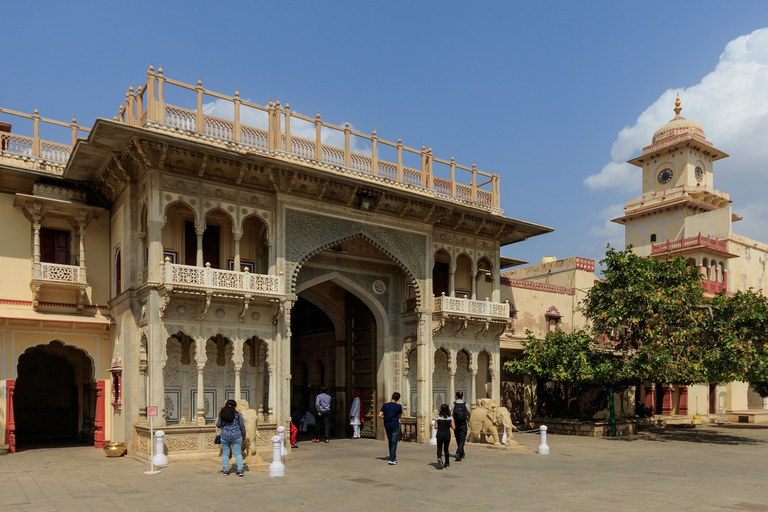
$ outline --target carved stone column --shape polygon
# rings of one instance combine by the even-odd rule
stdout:
[[[477,300],[477,273],[478,272],[474,271],[470,274],[471,278],[471,299],[473,300]]]
[[[500,287],[500,271],[497,267],[492,271],[493,285],[491,300],[493,302],[501,302]]]
[[[241,240],[240,236],[235,236],[233,242],[234,240],[234,257],[233,270],[238,272],[242,271],[240,261],[240,240]]]
[[[457,355],[456,351],[452,350],[449,353],[448,365],[449,379],[448,395],[446,399],[448,403],[452,403],[454,399],[455,395],[455,378],[457,362]]]
[[[196,266],[200,267],[204,266],[203,255],[203,231],[199,230],[196,230],[197,241],[196,262]]]
[[[33,276],[38,279],[42,278],[41,267],[41,245],[40,240],[41,216],[39,212],[35,212],[33,215]]]
[[[477,362],[478,354],[476,353],[469,353],[470,391],[469,403],[472,405],[477,405],[477,386],[478,360]]]
[[[434,368],[434,349],[432,341],[431,313],[428,308],[422,308],[418,313],[419,318],[417,336],[417,388],[419,397],[417,411],[417,442],[428,442],[431,436],[431,430],[429,426],[431,419],[432,397],[432,376]]]
[[[140,336],[139,353],[139,383],[138,388],[139,394],[138,398],[139,416],[139,424],[143,425],[147,425],[147,418],[146,414],[147,410],[147,372],[148,368],[147,359],[147,340],[146,336],[143,332]]]
[[[204,336],[195,337],[195,358],[197,369],[197,390],[196,413],[196,420],[198,425],[205,425],[204,408],[205,410],[204,393],[204,380],[203,376],[205,365],[207,361],[206,348],[206,344],[207,338]]]
[[[491,378],[491,389],[490,398],[497,401],[501,406],[501,400],[500,391],[501,387],[500,376],[500,358],[498,352],[490,355],[489,370]]]
[[[81,282],[85,282],[86,263],[85,256],[85,234],[86,222],[84,218],[78,219],[79,237],[79,263],[81,275]]]
[[[456,265],[454,264],[450,266],[449,271],[449,296],[454,297],[455,297],[455,281]]]
[[[165,426],[165,415],[164,406],[165,400],[164,377],[164,368],[167,360],[166,345],[166,333],[161,323],[159,312],[162,301],[156,290],[151,290],[148,303],[147,312],[148,328],[147,332],[149,357],[148,367],[150,378],[150,385],[147,399],[148,405],[158,407],[158,417],[156,421]]]
[[[244,362],[243,351],[244,340],[240,338],[233,339],[233,346],[232,357],[234,372],[234,386],[235,400],[241,400],[241,381],[240,377],[243,363]]]

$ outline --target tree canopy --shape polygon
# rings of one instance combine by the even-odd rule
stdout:
[[[504,363],[507,371],[571,385],[590,384],[618,385],[643,380],[681,385],[736,381],[752,382],[754,388],[768,390],[768,303],[763,295],[750,291],[731,295],[719,293],[710,301],[705,300],[700,274],[681,257],[664,261],[637,256],[628,248],[620,252],[609,246],[604,261],[604,279],[589,290],[581,306],[590,326],[568,333],[560,331],[549,332],[543,340],[535,338],[529,331],[522,358]]]

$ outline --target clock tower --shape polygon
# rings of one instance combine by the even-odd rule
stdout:
[[[727,250],[727,239],[731,236],[731,222],[741,219],[732,213],[730,195],[714,188],[714,162],[727,157],[726,153],[717,149],[707,140],[701,125],[680,115],[681,103],[678,95],[674,107],[675,117],[655,132],[651,144],[642,150],[642,155],[628,162],[642,169],[642,196],[626,202],[623,216],[612,221],[625,225],[625,244],[632,245],[636,254],[660,258],[683,256],[692,264],[702,268],[702,272],[724,285],[727,260],[733,256]]]

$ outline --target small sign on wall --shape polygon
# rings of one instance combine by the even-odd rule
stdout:
[[[147,417],[157,417],[158,413],[158,407],[156,406],[148,406],[147,409]]]

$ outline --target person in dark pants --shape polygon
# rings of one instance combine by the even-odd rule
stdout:
[[[403,413],[402,406],[398,402],[401,396],[399,392],[394,392],[390,402],[383,404],[378,416],[384,420],[384,425],[389,446],[389,465],[397,465],[396,456],[397,444],[399,440],[400,428],[400,419]]]
[[[315,403],[317,412],[317,419],[315,431],[315,436],[312,442],[320,442],[320,433],[323,432],[324,436],[324,442],[329,444],[330,430],[330,419],[331,399],[330,395],[328,395],[326,386],[322,386],[319,395],[317,395]]]
[[[455,435],[457,446],[455,457],[455,461],[461,461],[465,456],[464,447],[468,431],[468,419],[470,412],[469,405],[463,402],[463,392],[459,391],[455,395],[456,401],[451,404],[450,407],[455,425],[454,435]]]
[[[453,419],[448,404],[442,404],[438,415],[435,419],[433,425],[436,430],[437,452],[437,460],[440,467],[450,468],[449,447],[451,436],[451,429],[455,430],[456,426]],[[445,463],[442,457],[443,453],[445,454]]]

